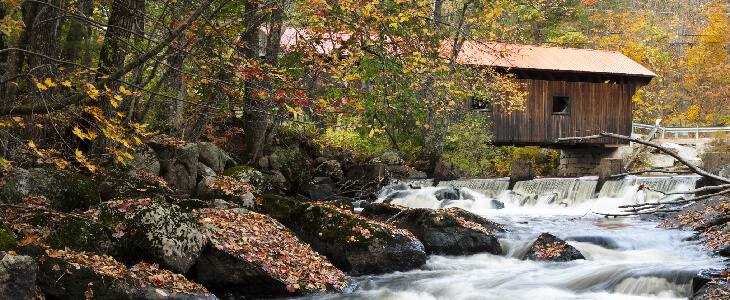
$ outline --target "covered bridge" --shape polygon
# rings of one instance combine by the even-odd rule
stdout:
[[[525,146],[530,145],[554,147],[597,146],[617,146],[628,142],[609,138],[581,141],[578,145],[555,144],[554,140],[562,137],[585,136],[604,131],[630,136],[632,129],[632,98],[639,88],[647,84],[657,75],[619,52],[611,51],[493,43],[465,42],[458,58],[459,63],[476,66],[491,66],[501,71],[515,74],[518,81],[522,83],[526,98],[524,110],[508,112],[498,105],[473,99],[472,109],[492,114],[493,144]]]

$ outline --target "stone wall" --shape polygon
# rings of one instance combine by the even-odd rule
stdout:
[[[710,172],[716,168],[724,165],[730,163],[730,153],[726,152],[708,152],[701,155],[701,157],[703,164],[703,170]]]
[[[561,149],[560,164],[557,171],[557,176],[566,177],[589,176],[593,176],[598,175],[599,171],[598,168],[602,159],[615,157],[618,153],[618,148],[583,148]]]

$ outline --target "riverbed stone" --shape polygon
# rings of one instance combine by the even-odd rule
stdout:
[[[283,198],[268,197],[260,198],[262,211],[274,216],[292,230],[303,240],[311,245],[313,249],[326,256],[338,269],[355,274],[377,274],[414,269],[424,264],[426,260],[426,253],[423,244],[408,231],[375,221],[366,219],[349,211],[325,204],[307,203],[297,203]]]
[[[37,269],[37,265],[35,261],[32,257],[28,256],[11,254],[6,252],[0,252],[0,299],[9,300],[32,300],[35,293],[35,285]]]
[[[528,260],[558,262],[570,261],[578,259],[585,259],[582,253],[572,246],[560,239],[549,233],[542,233],[523,256],[522,260]]]

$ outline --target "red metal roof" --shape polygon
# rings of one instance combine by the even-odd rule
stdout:
[[[656,74],[619,52],[602,50],[581,49],[497,43],[486,43],[470,41],[465,41],[457,58],[458,63],[473,65],[481,65],[497,67],[534,70],[545,70],[583,72],[611,74],[618,74],[643,77],[656,77]],[[450,43],[444,43],[445,49],[450,49]]]
[[[487,42],[465,41],[457,58],[457,62],[464,64],[531,70],[543,70],[615,74],[644,77],[656,77],[656,74],[619,52],[615,51],[598,50],[510,44]],[[344,32],[324,33],[317,33],[301,28],[288,27],[282,30],[281,45],[287,52],[305,43],[310,43],[309,47],[314,48],[319,54],[326,54],[337,48],[341,47],[352,35]],[[449,53],[451,48],[451,42],[445,41],[442,48],[444,54]],[[268,34],[268,27],[262,26],[261,30],[264,34]],[[342,54],[350,54],[347,50]]]

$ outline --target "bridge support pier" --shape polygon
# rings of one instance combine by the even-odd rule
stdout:
[[[592,148],[579,148],[561,149],[560,164],[557,171],[557,176],[566,177],[591,176],[599,175],[599,166],[602,159],[615,157],[618,153],[618,148],[600,147],[594,147]]]

